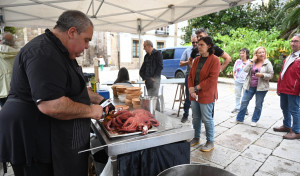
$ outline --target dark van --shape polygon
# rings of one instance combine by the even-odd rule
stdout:
[[[184,78],[187,67],[186,66],[180,67],[179,65],[181,57],[186,48],[188,48],[188,46],[182,46],[184,47],[180,47],[164,48],[160,49],[161,53],[162,51],[163,59],[163,69],[161,74],[168,78]]]

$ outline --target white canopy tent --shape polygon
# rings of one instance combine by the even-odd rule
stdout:
[[[177,23],[186,20],[201,16],[244,4],[253,0],[0,0],[0,25],[4,30],[4,26],[25,27],[36,27],[53,28],[59,16],[63,11],[74,9],[79,10],[85,13],[91,18],[96,31],[123,32],[142,35],[147,31]],[[141,40],[139,36],[139,43],[141,47]]]
[[[243,4],[252,1],[250,0],[0,0],[0,21],[2,26],[29,27],[45,27],[52,28],[57,20],[59,15],[65,10],[76,9],[86,13],[92,20],[95,26],[95,30],[102,31],[125,32],[130,33],[143,33],[150,30],[176,23],[193,18],[201,16]]]

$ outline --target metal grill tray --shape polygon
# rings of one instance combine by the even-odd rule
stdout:
[[[142,134],[142,132],[141,131],[129,133],[120,134],[116,132],[108,131],[105,126],[101,123],[100,122],[101,126],[101,129],[103,129],[108,137],[111,138],[123,137],[136,135],[138,134]],[[158,131],[158,128],[153,126],[152,127],[152,128],[148,130],[148,134],[149,133],[153,132]]]

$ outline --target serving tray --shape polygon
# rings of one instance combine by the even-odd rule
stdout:
[[[122,133],[120,134],[116,132],[110,131],[108,131],[104,125],[102,124],[104,123],[100,123],[101,125],[101,129],[103,129],[109,138],[113,138],[122,137],[130,136],[139,134],[143,134],[142,133],[141,131],[128,133]],[[158,131],[158,128],[153,126],[152,127],[152,128],[148,130],[148,133]]]

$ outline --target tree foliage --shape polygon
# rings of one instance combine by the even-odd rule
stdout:
[[[280,29],[282,30],[282,34],[283,38],[291,38],[292,35],[297,32],[300,32],[300,0],[294,0],[290,1],[284,6],[280,12],[277,17],[277,19],[281,19],[283,16],[281,28]]]
[[[13,27],[9,27],[7,26],[5,27],[4,28],[5,33],[6,32],[11,32],[9,33],[15,34],[17,32],[18,28]],[[1,35],[1,30],[0,33]]]
[[[284,17],[277,17],[283,5],[279,1],[281,0],[270,0],[267,5],[259,5],[248,3],[242,6],[238,6],[218,12],[204,16],[192,19],[188,21],[189,25],[183,29],[186,33],[184,40],[189,43],[193,28],[196,29],[201,27],[209,30],[209,35],[213,36],[218,33],[222,35],[228,35],[232,29],[243,28],[247,28],[257,30],[264,30],[269,31],[275,26],[280,26],[281,20]]]
[[[240,49],[244,48],[248,48],[250,52],[250,58],[252,58],[254,49],[260,46],[265,47],[267,52],[267,56],[272,63],[274,68],[275,75],[272,81],[277,81],[279,73],[281,69],[284,58],[291,53],[290,44],[289,46],[289,41],[284,40],[279,38],[281,32],[275,29],[277,28],[273,28],[269,31],[263,30],[265,31],[260,31],[251,29],[243,28],[239,28],[235,30],[231,30],[228,35],[222,35],[218,33],[214,36],[214,40],[218,46],[224,50],[232,57],[232,61],[222,74],[225,76],[231,76],[233,68],[234,63],[239,57],[239,53]]]

